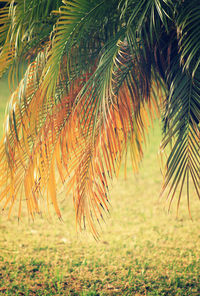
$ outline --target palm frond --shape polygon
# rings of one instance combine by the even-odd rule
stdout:
[[[103,217],[102,210],[108,211],[108,179],[112,178],[117,175],[123,156],[127,150],[130,142],[133,167],[136,171],[142,156],[142,144],[144,136],[144,132],[147,128],[149,123],[147,112],[144,103],[139,104],[138,89],[135,85],[137,73],[132,72],[130,68],[125,77],[123,74],[124,82],[119,77],[122,72],[120,68],[130,67],[130,57],[124,44],[117,39],[107,49],[91,77],[95,77],[100,71],[103,75],[102,79],[96,81],[95,88],[91,83],[92,79],[87,80],[87,73],[83,82],[83,78],[71,86],[71,91],[63,91],[57,104],[53,104],[52,100],[43,97],[41,87],[43,85],[40,81],[44,71],[46,60],[45,52],[37,63],[33,63],[28,70],[18,89],[13,95],[10,103],[7,123],[5,131],[4,142],[1,146],[1,171],[6,170],[9,174],[1,179],[2,194],[1,199],[7,198],[2,208],[10,207],[10,213],[20,191],[21,195],[19,202],[19,216],[21,215],[22,201],[22,196],[25,195],[29,214],[34,218],[35,213],[40,212],[39,200],[41,195],[47,194],[47,209],[52,202],[59,217],[61,216],[56,199],[56,180],[54,170],[56,165],[61,181],[66,183],[67,192],[73,191],[77,222],[81,225],[87,222],[94,235],[98,236],[95,225],[95,220],[99,222]],[[92,101],[95,94],[97,103]]]
[[[169,187],[168,196],[171,195],[170,205],[179,186],[180,190],[177,206],[177,211],[179,206],[179,205],[184,183],[186,182],[187,188],[188,209],[189,207],[189,179],[192,179],[198,197],[200,198],[200,189],[199,182],[200,176],[199,172],[200,154],[200,131],[198,123],[200,119],[200,101],[199,96],[200,92],[199,77],[199,73],[196,72],[193,79],[189,72],[184,71],[176,61],[174,64],[169,77],[171,86],[169,96],[167,99],[167,111],[166,115],[168,128],[164,137],[162,144],[162,150],[172,142],[172,149],[166,163],[166,170],[164,178],[163,192]]]
[[[74,0],[72,1],[63,1],[65,5],[60,7],[59,11],[54,11],[55,14],[59,15],[59,18],[54,28],[52,44],[52,49],[49,53],[49,57],[45,72],[46,74],[44,78],[44,89],[47,89],[47,95],[50,96],[55,93],[56,83],[60,69],[62,57],[67,56],[68,69],[66,74],[69,81],[76,79],[82,75],[82,73],[89,73],[95,62],[98,57],[98,55],[104,45],[106,37],[105,35],[110,33],[109,30],[116,33],[116,28],[113,28],[108,21],[108,19],[116,8],[116,1],[107,1],[103,0],[89,1]],[[92,49],[90,53],[88,50]]]

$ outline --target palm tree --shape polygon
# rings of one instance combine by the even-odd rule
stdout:
[[[80,228],[87,224],[94,235],[98,235],[96,225],[108,210],[109,180],[117,175],[122,161],[130,153],[133,169],[137,170],[143,155],[142,147],[149,124],[156,116],[162,118],[163,139],[161,145],[161,150],[171,149],[165,164],[162,192],[166,192],[171,204],[176,192],[178,209],[183,188],[186,183],[189,209],[189,183],[193,183],[198,197],[200,198],[199,166],[200,104],[200,0],[71,0],[55,1],[7,0],[7,5],[0,10],[1,36],[0,74],[9,68],[10,81],[14,80],[20,66],[28,61],[27,70],[9,100],[4,127],[4,133],[0,148],[1,193],[0,199],[3,203],[3,209],[9,207],[9,216],[14,204],[18,204],[18,214],[20,218],[25,198],[28,212],[33,218],[45,204],[48,210],[52,203],[59,217],[61,216],[56,197],[59,182],[63,182],[67,195],[72,190],[77,222]]]

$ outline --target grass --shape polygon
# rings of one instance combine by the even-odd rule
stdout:
[[[39,216],[34,223],[25,218],[18,223],[14,214],[9,221],[3,213],[0,217],[0,295],[80,295],[84,296],[105,295],[176,295],[185,296],[200,295],[200,219],[199,215],[200,205],[199,201],[192,196],[191,208],[193,221],[188,216],[186,196],[184,196],[180,210],[179,219],[175,215],[175,208],[168,214],[164,200],[158,203],[158,198],[162,179],[156,152],[159,146],[160,136],[159,124],[156,122],[155,129],[150,133],[149,140],[139,174],[133,175],[129,166],[127,180],[123,180],[123,169],[118,181],[114,180],[110,195],[111,205],[111,215],[102,226],[100,241],[96,242],[88,233],[77,234],[75,230],[75,221],[73,207],[71,198],[65,199],[63,194],[60,199],[60,204],[63,216],[63,223],[55,217],[43,219]],[[0,120],[2,121],[7,92],[6,81],[0,81],[1,92],[0,99]]]

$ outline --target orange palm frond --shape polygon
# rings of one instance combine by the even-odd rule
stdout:
[[[76,213],[76,220],[80,227],[87,222],[93,234],[98,237],[98,233],[95,226],[95,220],[98,224],[103,217],[102,212],[108,212],[108,189],[109,179],[117,176],[123,156],[124,156],[130,144],[133,168],[134,170],[138,170],[138,165],[143,155],[142,148],[143,135],[145,130],[147,131],[149,122],[145,105],[139,106],[140,110],[140,116],[136,117],[129,111],[134,108],[133,102],[127,91],[127,86],[124,84],[121,89],[118,98],[117,103],[109,105],[109,115],[105,121],[103,115],[99,114],[98,119],[87,117],[87,122],[80,123],[79,119],[85,114],[84,106],[85,106],[84,98],[76,107],[74,112],[70,116],[64,142],[62,142],[62,151],[63,155],[67,156],[67,160],[64,160],[67,173],[66,185],[67,190],[72,188]],[[94,134],[92,129],[95,119],[98,123]],[[88,123],[92,126],[88,129]],[[64,146],[67,151],[63,151]]]
[[[37,60],[30,65],[24,78],[13,95],[8,110],[8,117],[5,128],[4,142],[1,143],[1,169],[8,172],[6,178],[2,175],[0,182],[2,190],[1,200],[6,199],[3,208],[9,207],[9,215],[19,193],[18,208],[18,216],[20,217],[22,211],[24,196],[26,200],[28,213],[34,218],[35,213],[39,213],[41,209],[39,199],[47,193],[46,204],[48,209],[51,202],[60,218],[61,216],[56,197],[56,185],[55,166],[61,180],[66,185],[66,192],[73,191],[77,223],[81,226],[83,222],[88,224],[94,236],[99,236],[95,226],[95,222],[103,218],[102,210],[108,213],[108,191],[109,179],[117,175],[119,170],[122,158],[130,143],[133,167],[136,171],[142,156],[142,144],[144,131],[148,128],[149,122],[145,104],[133,99],[130,95],[131,79],[131,73],[129,77],[129,86],[125,81],[120,89],[118,96],[114,96],[106,108],[108,115],[105,120],[103,113],[99,112],[96,118],[95,114],[96,105],[87,111],[85,107],[89,97],[85,94],[77,104],[77,98],[82,87],[90,75],[86,74],[84,79],[74,82],[68,92],[64,91],[60,101],[56,104],[49,98],[43,97],[40,83],[45,65],[45,53],[41,53]],[[96,127],[93,131],[94,122],[96,122]],[[82,122],[82,118],[87,119]]]

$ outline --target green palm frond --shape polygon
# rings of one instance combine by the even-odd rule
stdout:
[[[178,65],[176,60],[170,72],[169,78],[171,87],[166,103],[167,105],[166,117],[167,123],[167,130],[162,143],[162,149],[172,142],[172,149],[166,164],[166,170],[163,189],[164,192],[168,185],[169,189],[168,195],[171,195],[171,203],[179,185],[180,187],[180,191],[178,201],[178,207],[179,205],[183,186],[186,180],[187,188],[188,208],[189,206],[189,179],[192,179],[198,197],[200,198],[200,173],[199,169],[200,159],[200,129],[199,125],[200,117],[200,104],[199,93],[200,95],[199,73],[196,72],[193,78],[189,72],[182,70],[179,63]]]
[[[113,35],[117,30],[115,27],[111,26],[108,20],[112,15],[116,8],[116,1],[108,1],[102,0],[90,1],[75,0],[71,1],[62,1],[66,5],[61,6],[59,11],[53,11],[60,16],[58,21],[55,26],[53,33],[52,49],[49,53],[49,59],[46,68],[44,80],[44,89],[47,89],[47,95],[51,96],[55,92],[56,82],[58,78],[61,64],[62,57],[67,56],[68,70],[66,74],[69,80],[77,79],[83,73],[90,72],[91,68],[98,56],[107,39],[107,34]],[[92,49],[90,53],[87,50]]]

